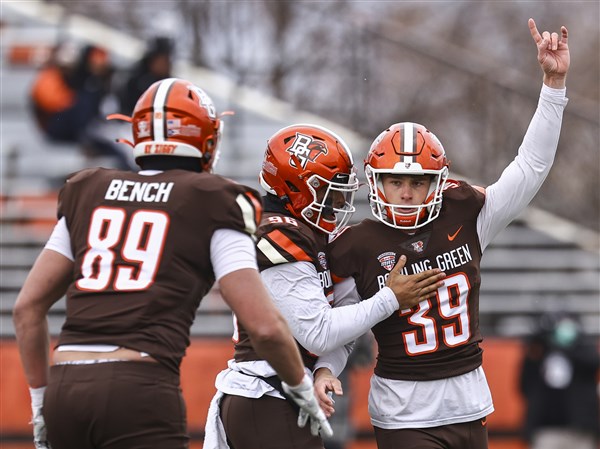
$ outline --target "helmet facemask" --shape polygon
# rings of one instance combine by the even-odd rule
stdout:
[[[383,177],[387,175],[409,175],[409,173],[399,173],[394,171],[384,170],[379,170],[367,167],[365,171],[369,187],[369,200],[373,215],[380,221],[387,225],[398,229],[413,230],[422,227],[437,218],[441,210],[442,200],[442,195],[448,176],[448,167],[438,171],[426,170],[419,173],[410,173],[415,176],[425,176],[430,175],[431,179],[427,196],[422,204],[397,204],[389,202],[384,192],[383,185]],[[409,212],[402,211],[403,209],[413,209]]]
[[[301,214],[305,220],[324,232],[328,234],[332,234],[346,225],[355,211],[354,203],[354,196],[358,188],[358,183],[355,173],[347,174],[338,173],[331,180],[327,180],[315,173],[306,180],[306,184],[313,197],[313,201],[308,205],[302,209]]]

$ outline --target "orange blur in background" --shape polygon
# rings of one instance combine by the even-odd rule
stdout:
[[[484,340],[484,367],[493,396],[496,411],[488,418],[490,437],[489,449],[526,449],[526,445],[514,436],[520,429],[523,413],[523,402],[518,392],[518,375],[522,354],[522,345],[519,340],[491,339]],[[215,393],[214,380],[217,374],[226,367],[226,363],[233,353],[232,343],[226,339],[194,339],[183,362],[181,372],[181,385],[186,400],[190,433],[196,437],[203,433],[209,403]],[[15,339],[1,339],[0,344],[0,448],[5,449],[23,449],[33,447],[27,439],[31,436],[30,416],[30,398],[20,362]],[[351,419],[358,433],[368,435],[373,431],[368,417],[367,400],[371,368],[362,368],[351,373]],[[374,439],[364,438],[350,442],[347,449],[376,449]],[[194,440],[190,449],[202,449],[202,442]]]

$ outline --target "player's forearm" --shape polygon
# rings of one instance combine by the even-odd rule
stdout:
[[[49,363],[49,347],[50,341],[47,323],[45,316],[36,316],[35,312],[15,308],[14,321],[16,338],[21,359],[27,382],[30,387],[37,388],[47,385],[47,379]]]
[[[529,204],[545,180],[553,163],[558,144],[564,108],[568,100],[565,96],[565,91],[553,89],[543,85],[538,106],[527,130],[517,156],[503,172],[498,181],[486,188],[486,200],[483,208],[478,218],[478,233],[483,250],[489,242]]]
[[[345,306],[331,308],[324,294],[315,268],[308,263],[298,262],[267,269],[260,274],[268,287],[276,305],[287,321],[295,338],[299,344],[313,354],[321,355],[354,340],[362,335],[378,322],[388,317],[398,309],[398,303],[392,291],[387,288],[380,291],[370,299],[354,304],[349,300]],[[357,294],[353,301],[358,302],[360,299]],[[295,279],[291,284],[289,279]]]
[[[319,357],[314,368],[314,372],[321,368],[327,368],[335,377],[339,376],[345,367],[350,354],[352,351],[354,346],[354,342],[337,348]]]
[[[299,351],[286,322],[273,303],[266,289],[260,279],[259,273],[254,269],[246,268],[232,272],[222,277],[219,282],[222,297],[235,313],[238,320],[248,332],[254,348],[260,356],[269,362],[282,380],[290,385],[297,385],[301,382],[304,375],[304,368]]]
[[[329,352],[340,346],[350,343],[371,329],[374,325],[393,314],[398,308],[398,303],[393,292],[388,288],[384,288],[368,299],[355,304],[338,307],[322,309],[321,313],[312,317],[312,320],[305,319],[304,328],[301,341],[297,336],[298,341],[308,350],[318,355]]]
[[[34,264],[19,294],[13,310],[13,321],[22,362],[29,385],[36,388],[46,384],[49,361],[49,336],[47,320],[46,316],[50,307],[64,295],[70,281],[72,270],[73,262],[64,256],[52,250],[44,249]]]

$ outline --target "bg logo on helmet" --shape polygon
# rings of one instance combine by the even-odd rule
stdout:
[[[322,154],[328,154],[328,149],[325,142],[314,139],[310,136],[299,133],[297,133],[292,146],[285,150],[295,157],[290,158],[290,165],[295,168],[297,168],[296,163],[296,157],[300,163],[302,168],[306,168],[308,162],[314,162]]]
[[[213,103],[211,98],[199,87],[190,85],[188,89],[196,93],[200,100],[200,105],[206,109],[208,114],[211,119],[216,119],[216,109]]]

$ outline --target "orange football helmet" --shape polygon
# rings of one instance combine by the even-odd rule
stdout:
[[[332,234],[346,224],[355,210],[353,205],[354,195],[358,188],[358,183],[350,150],[344,141],[330,130],[316,125],[298,124],[283,128],[277,132],[268,140],[259,180],[261,185],[267,192],[276,196],[283,201],[287,210],[294,216],[328,234]]]
[[[121,119],[132,123],[133,143],[123,139],[119,140],[132,146],[135,158],[157,155],[167,155],[199,158],[203,171],[211,171],[218,158],[218,150],[221,133],[221,121],[218,117],[212,99],[200,88],[185,79],[169,78],[154,83],[142,94],[137,102],[131,118],[120,114],[109,115],[107,119]]]
[[[408,122],[394,124],[380,134],[373,142],[366,158],[364,168],[370,191],[369,200],[373,215],[380,221],[389,226],[400,229],[415,229],[421,227],[435,219],[440,213],[442,201],[442,194],[448,175],[449,164],[443,146],[436,136],[422,125]],[[382,187],[382,177],[387,174],[406,175],[431,175],[432,179],[426,201],[420,205],[410,205],[392,204],[387,200]],[[403,213],[400,209],[414,209],[409,213]]]

